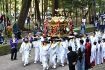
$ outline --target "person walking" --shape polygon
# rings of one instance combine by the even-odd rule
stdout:
[[[17,37],[16,39],[14,34],[13,34],[11,39],[10,39],[11,51],[11,60],[16,60],[17,58],[17,50],[18,42]]]
[[[22,60],[24,64],[25,67],[29,62],[29,54],[31,49],[31,45],[27,37],[26,37],[22,43],[19,51],[20,51],[21,54],[22,52]]]

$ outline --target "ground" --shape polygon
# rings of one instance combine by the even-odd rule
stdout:
[[[33,58],[34,54],[34,52],[33,54],[34,50],[31,54],[30,61],[28,66],[24,67],[22,62],[21,61],[21,55],[22,54],[18,53],[18,57],[17,58],[19,59],[12,61],[10,59],[10,54],[8,55],[0,56],[0,70],[42,70],[42,65],[41,67],[40,63],[36,64],[34,64],[34,56]],[[59,67],[56,69],[49,69],[52,70],[68,70],[67,64],[65,67]]]
[[[36,64],[32,63],[34,62],[34,56],[33,58],[34,54],[34,49],[31,54],[30,61],[28,66],[24,67],[22,62],[21,61],[21,55],[22,54],[18,53],[18,57],[17,58],[19,59],[12,61],[10,59],[10,54],[2,56],[0,56],[0,70],[42,70],[42,65],[41,67],[40,63]],[[100,64],[102,65],[98,65],[96,66],[92,69],[89,70],[105,70],[105,64]],[[60,66],[56,68],[58,69],[48,69],[51,70],[69,70],[68,67],[68,65],[64,66],[66,67],[62,67]]]

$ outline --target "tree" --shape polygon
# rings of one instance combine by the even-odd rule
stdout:
[[[39,4],[38,0],[35,0],[35,5],[37,16],[38,26],[42,25],[41,24],[41,21],[39,8]]]
[[[18,20],[18,25],[21,30],[24,30],[24,25],[26,18],[28,14],[29,9],[31,5],[31,1],[33,0],[23,0],[22,3],[22,5],[20,13]]]
[[[52,16],[56,16],[54,15],[58,13],[54,10],[58,9],[58,0],[52,0]]]

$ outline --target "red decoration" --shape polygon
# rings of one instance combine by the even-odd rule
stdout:
[[[73,23],[71,18],[69,18],[69,24],[70,34],[73,34]]]
[[[45,19],[44,24],[44,35],[46,38],[47,29],[48,19]]]

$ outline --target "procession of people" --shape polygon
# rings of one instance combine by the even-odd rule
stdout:
[[[104,47],[105,41],[105,34],[99,31],[95,31],[95,33],[89,34],[84,35],[80,34],[64,37],[55,37],[47,36],[49,37],[44,37],[44,35],[42,35],[38,34],[34,36],[32,35],[34,34],[30,33],[24,37],[21,45],[19,51],[22,55],[22,61],[24,66],[27,66],[29,64],[30,54],[33,51],[30,51],[34,48],[35,49],[34,62],[32,63],[40,63],[42,65],[43,69],[44,70],[52,68],[54,68],[54,69],[60,66],[62,66],[62,67],[68,64],[69,66],[69,70],[88,70],[90,68],[94,67],[96,65],[103,64],[105,61],[105,45]],[[17,44],[17,38],[14,42],[14,34],[13,36],[13,40],[12,38],[10,42],[11,44],[11,60],[13,60],[14,53],[15,55],[14,59],[16,59],[17,54],[16,56],[17,51],[15,51]],[[16,44],[15,42],[16,40]]]

